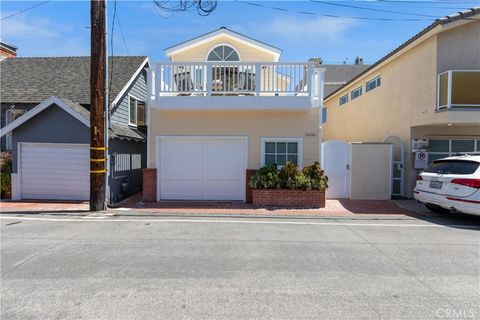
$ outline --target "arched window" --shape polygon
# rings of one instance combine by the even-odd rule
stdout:
[[[209,55],[208,53],[207,61],[238,61],[240,60],[238,52],[233,48],[231,46],[225,45],[219,45],[210,51]]]

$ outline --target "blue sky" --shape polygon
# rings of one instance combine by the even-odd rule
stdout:
[[[147,55],[156,61],[166,59],[162,49],[223,26],[283,49],[282,61],[304,61],[311,57],[320,57],[327,63],[352,63],[356,56],[362,56],[367,64],[374,62],[432,22],[429,17],[371,11],[306,1],[255,1],[265,6],[284,8],[291,11],[285,12],[268,8],[257,7],[236,1],[219,1],[216,10],[207,17],[199,16],[196,11],[166,13],[155,9],[152,1],[118,1],[116,26],[113,37],[114,55]],[[89,1],[51,1],[34,9],[1,21],[0,35],[3,41],[19,47],[19,56],[44,56],[89,55],[89,22],[90,6]],[[480,5],[480,1],[441,0],[393,1],[389,2],[360,0],[354,1],[341,1],[329,0],[337,4],[351,5],[374,9],[414,13],[418,15],[443,16],[466,8]],[[1,1],[1,16],[4,17],[32,6],[40,2],[20,1]],[[350,19],[346,16],[357,16],[373,18],[412,19],[427,19],[423,21],[382,21]],[[109,22],[112,21],[113,1],[108,1]],[[292,11],[304,11],[315,14],[300,14]],[[338,15],[342,18],[331,18],[322,15]],[[123,29],[124,41],[121,32]]]

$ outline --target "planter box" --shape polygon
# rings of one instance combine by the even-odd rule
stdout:
[[[306,191],[300,190],[278,189],[252,189],[252,203],[256,206],[268,206],[291,207],[310,207],[321,208],[325,207],[325,191],[315,190]]]

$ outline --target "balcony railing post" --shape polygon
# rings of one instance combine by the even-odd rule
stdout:
[[[157,63],[155,67],[155,71],[154,73],[155,79],[154,83],[155,87],[155,93],[154,91],[155,97],[154,101],[155,100],[156,101],[158,96],[162,93],[163,77],[163,66],[159,63]]]
[[[212,66],[211,64],[207,64],[206,69],[206,95],[209,96],[211,95],[212,89]]]
[[[263,67],[259,64],[255,64],[255,88],[256,96],[260,96],[261,77],[260,75],[261,71],[261,67]]]
[[[447,80],[448,81],[447,88],[447,109],[451,109],[452,100],[451,102],[452,96],[452,71],[448,71],[448,75]]]

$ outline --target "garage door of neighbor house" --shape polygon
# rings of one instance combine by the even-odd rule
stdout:
[[[333,140],[322,143],[321,158],[321,165],[328,177],[328,185],[329,187],[326,192],[326,198],[348,198],[350,195],[350,174],[349,170],[350,164],[350,146],[347,142]]]
[[[22,199],[61,200],[89,200],[89,146],[82,144],[21,143],[19,148],[19,167],[21,195]]]
[[[157,162],[160,199],[207,200],[245,200],[247,157],[247,137],[186,136],[163,136],[157,138]]]

